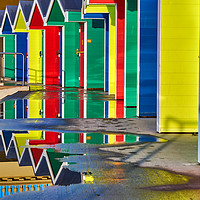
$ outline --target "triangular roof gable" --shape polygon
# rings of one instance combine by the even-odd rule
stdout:
[[[2,29],[1,32],[3,33],[7,33],[5,34],[9,33],[12,33],[12,27],[10,23],[9,17],[7,16],[6,16],[4,21],[2,25]]]
[[[43,0],[43,2],[42,4],[42,1],[34,0],[30,14],[30,16],[27,24],[28,28],[30,26],[43,26],[44,24],[44,22],[46,18],[46,10],[47,10],[49,6],[50,0]],[[46,4],[43,4],[45,3],[46,1]]]
[[[22,146],[26,145],[26,138],[28,138],[28,134],[21,133],[23,134],[17,133],[19,134],[15,134],[16,148],[16,152],[17,150],[20,157],[21,157],[22,154],[25,148],[25,147]]]
[[[68,22],[68,12],[71,11],[81,11],[82,7],[82,0],[72,0],[74,1],[68,0],[55,0],[51,1],[47,14],[46,21],[46,23],[49,21],[53,21],[55,20],[51,20],[54,18],[51,19],[52,15],[52,12],[54,8],[55,4],[54,2],[57,1],[58,5],[60,6],[60,10],[61,10],[64,17],[64,22]]]
[[[21,10],[20,9],[16,16],[14,25],[13,26],[13,31],[19,32],[20,31],[24,31],[22,32],[26,31],[26,24],[23,14]]]
[[[12,32],[12,28],[14,21],[15,16],[17,11],[17,6],[6,6],[6,9],[5,10],[3,19],[1,28],[1,32],[7,33],[11,33]]]
[[[18,7],[15,18],[13,28],[13,30],[18,29],[18,30],[21,29],[28,29],[28,22],[32,6],[33,6],[33,1],[20,1]],[[23,27],[16,27],[19,26],[19,24],[23,25]],[[24,24],[23,22],[24,20]],[[24,26],[25,24],[25,28]]]
[[[18,7],[13,27],[13,32],[16,28],[19,32],[21,30],[25,31],[25,29],[28,29],[28,22],[31,11],[31,9],[33,5],[33,1],[20,1]]]
[[[35,0],[32,7],[28,23],[27,22],[28,27],[35,26],[43,26],[44,24],[44,16],[43,18],[42,13],[39,6],[38,5],[37,0]]]
[[[66,17],[66,13],[65,13],[63,8],[59,0],[52,0],[50,4],[47,12],[46,19],[45,23],[52,21],[59,22],[64,22]]]

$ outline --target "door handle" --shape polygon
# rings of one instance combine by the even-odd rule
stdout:
[[[40,115],[42,115],[43,114],[43,110],[40,109],[39,114]]]
[[[43,54],[41,50],[39,53],[40,58],[41,57],[43,57]]]
[[[59,50],[56,51],[57,57],[60,57],[61,54],[63,54],[59,52]]]
[[[84,53],[84,51],[79,51],[78,47],[76,50],[76,54],[78,57],[80,53]]]

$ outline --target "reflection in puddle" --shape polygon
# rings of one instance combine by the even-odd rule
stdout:
[[[146,198],[140,188],[154,185],[155,181],[162,180],[166,172],[161,171],[159,179],[157,176],[158,171],[147,169],[141,169],[126,163],[111,161],[110,157],[119,157],[122,155],[112,152],[102,151],[99,147],[117,147],[129,145],[136,145],[144,143],[161,142],[168,142],[161,138],[148,135],[127,134],[119,125],[119,132],[105,131],[105,127],[100,127],[101,131],[96,131],[99,124],[98,119],[94,125],[90,118],[123,118],[128,117],[133,118],[136,114],[135,108],[130,108],[124,109],[124,105],[123,101],[115,101],[112,96],[108,95],[102,91],[86,91],[82,89],[66,88],[50,88],[49,90],[35,91],[27,93],[20,93],[5,98],[2,102],[1,107],[1,116],[0,125],[2,130],[0,133],[0,151],[5,152],[4,159],[0,159],[0,165],[5,167],[5,171],[0,177],[0,197],[6,196],[15,199],[30,198],[45,199],[45,194],[51,199],[93,199],[97,198],[106,199],[113,199],[113,195],[121,199],[135,199],[142,196],[141,200]],[[108,120],[104,125],[107,125],[118,122]],[[79,118],[80,121],[73,121],[73,118]],[[81,121],[82,118],[88,118],[87,121]],[[169,177],[174,177],[175,175],[168,174]],[[31,193],[26,191],[36,191]],[[11,165],[11,159],[14,164]],[[8,172],[15,172],[14,174]]]

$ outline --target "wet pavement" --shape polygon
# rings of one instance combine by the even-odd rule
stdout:
[[[0,141],[0,149],[8,158],[7,162],[9,166],[10,159],[14,159],[21,166],[31,166],[36,176],[49,176],[54,186],[49,186],[44,188],[39,192],[36,185],[35,191],[31,191],[19,189],[12,193],[10,189],[3,189],[0,195],[5,199],[116,199],[200,199],[200,167],[197,163],[197,147],[198,137],[191,134],[160,134],[156,133],[156,119],[139,119],[135,117],[135,111],[123,109],[123,103],[115,101],[113,97],[102,91],[86,91],[82,89],[70,88],[43,88],[39,91],[21,92],[6,97],[1,100]],[[117,116],[124,116],[120,118]]]

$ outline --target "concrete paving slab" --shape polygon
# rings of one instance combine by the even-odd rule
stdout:
[[[11,95],[19,91],[29,91],[29,86],[3,86],[1,87],[0,88],[0,100],[4,98],[9,95]]]
[[[123,146],[124,147],[113,147],[101,148],[101,150],[108,151],[116,152],[122,154],[122,157],[114,158],[110,158],[111,160],[120,161],[124,162],[131,163],[139,167],[146,167],[162,169],[171,171],[187,175],[198,176],[200,177],[200,166],[198,163],[197,148],[198,150],[198,137],[191,134],[159,134],[159,136],[168,140],[167,142],[161,143],[147,143]]]

